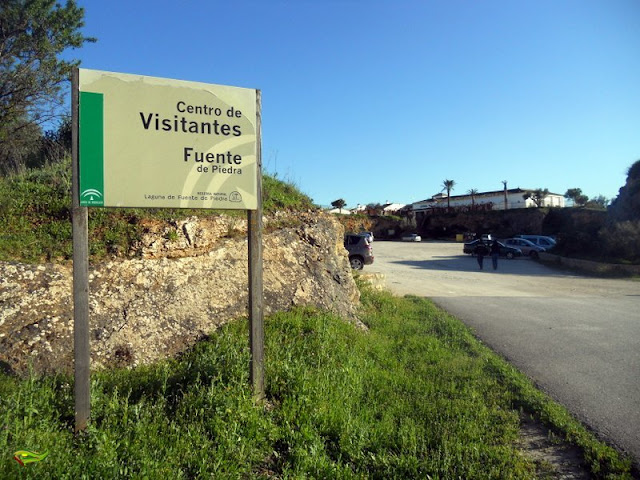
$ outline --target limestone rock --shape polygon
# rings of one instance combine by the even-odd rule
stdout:
[[[90,268],[90,319],[92,368],[139,365],[167,357],[183,351],[227,321],[248,315],[248,244],[246,236],[246,220],[221,216],[208,219],[191,218],[177,222],[149,224],[133,258],[111,260]],[[263,236],[263,274],[265,315],[300,305],[308,305],[331,311],[358,324],[356,313],[359,296],[343,244],[343,229],[333,218],[313,212],[290,218],[265,219],[266,230]],[[20,373],[27,372],[30,363],[37,372],[71,371],[73,362],[73,321],[72,268],[68,265],[30,265],[0,262],[0,367]],[[282,227],[269,232],[269,223]]]

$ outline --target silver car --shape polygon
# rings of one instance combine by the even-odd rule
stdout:
[[[413,233],[414,234],[410,234],[402,236],[401,240],[404,241],[417,242],[421,242],[422,240],[420,235]]]
[[[532,258],[538,258],[538,254],[547,250],[544,247],[537,245],[529,240],[522,238],[510,238],[502,241],[505,245],[516,248],[519,248],[525,256],[529,256]]]
[[[364,265],[369,265],[373,263],[374,259],[371,243],[366,236],[357,234],[346,234],[344,237],[344,246],[348,252],[350,264],[352,269],[357,270],[363,269]]]
[[[556,245],[556,241],[552,238],[547,236],[539,235],[517,235],[514,237],[525,239],[531,241],[531,242],[548,250],[552,248]]]

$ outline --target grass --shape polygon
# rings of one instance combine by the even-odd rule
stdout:
[[[0,375],[0,474],[0,478],[270,478],[477,479],[492,478],[533,479],[535,466],[515,448],[521,411],[535,415],[585,452],[585,462],[597,478],[630,478],[630,464],[613,450],[601,444],[562,408],[549,400],[522,375],[478,342],[464,325],[426,300],[412,297],[401,298],[363,288],[362,320],[370,327],[366,333],[329,314],[305,308],[274,315],[266,319],[266,403],[255,405],[248,383],[247,321],[231,322],[179,358],[131,370],[106,371],[92,374],[92,419],[87,433],[73,437],[73,380],[62,376],[20,379]],[[19,449],[51,452],[45,460],[22,467],[10,457]]]
[[[582,448],[586,464],[596,478],[630,478],[630,462],[602,444],[560,406],[552,402],[516,370],[479,343],[461,323],[422,298],[400,298],[363,288],[362,318],[370,332],[362,332],[341,319],[322,312],[300,309],[271,316],[266,322],[266,403],[256,405],[248,385],[247,321],[232,321],[180,357],[132,370],[111,370],[92,374],[92,414],[89,428],[83,435],[73,436],[73,379],[63,376],[17,378],[0,374],[0,478],[151,478],[442,478],[533,478],[536,466],[515,448],[520,415],[524,412],[545,422],[556,435]],[[71,257],[70,204],[70,168],[68,162],[0,180],[0,260],[35,262],[65,260]],[[141,220],[218,214],[196,210],[90,209],[90,246],[93,261],[109,255],[127,255],[141,234]],[[303,211],[313,208],[312,201],[293,186],[270,176],[263,176],[264,212],[280,210]],[[12,459],[14,451],[23,450],[50,451],[45,460],[22,467]]]
[[[313,203],[312,199],[300,191],[294,184],[278,179],[277,176],[263,175],[262,183],[263,197],[263,208],[265,212],[288,211],[300,211],[318,208]]]
[[[72,258],[71,215],[71,161],[68,157],[64,162],[55,164],[23,174],[0,178],[0,260],[34,263],[45,261],[64,261]],[[126,256],[132,253],[131,249],[141,237],[143,232],[142,219],[154,219],[162,221],[193,216],[203,217],[215,215],[244,215],[244,211],[221,210],[91,208],[89,212],[89,246],[92,259],[99,260],[111,255]],[[312,200],[290,184],[268,175],[263,175],[263,209],[266,214],[284,210],[300,211],[314,208]]]

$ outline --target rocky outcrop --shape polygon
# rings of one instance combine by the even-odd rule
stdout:
[[[618,197],[613,200],[609,209],[610,222],[635,221],[640,221],[640,159],[629,168],[627,178],[625,185],[620,188]]]
[[[135,248],[136,258],[110,260],[90,268],[90,319],[92,368],[143,364],[181,352],[225,322],[248,314],[248,250],[245,219],[220,216],[204,219],[192,218],[178,222],[146,224],[146,234]],[[281,215],[266,219],[263,246],[264,309],[266,315],[298,305],[308,305],[331,311],[356,323],[356,308],[359,297],[343,244],[343,229],[332,217],[313,213],[294,216]],[[0,263],[0,361],[5,368],[22,374],[31,365],[38,372],[68,371],[72,369],[73,347],[72,267],[68,265],[35,265]]]

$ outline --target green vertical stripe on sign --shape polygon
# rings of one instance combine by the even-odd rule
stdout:
[[[80,206],[104,206],[104,109],[103,94],[86,92],[80,92],[79,99],[79,168]]]

